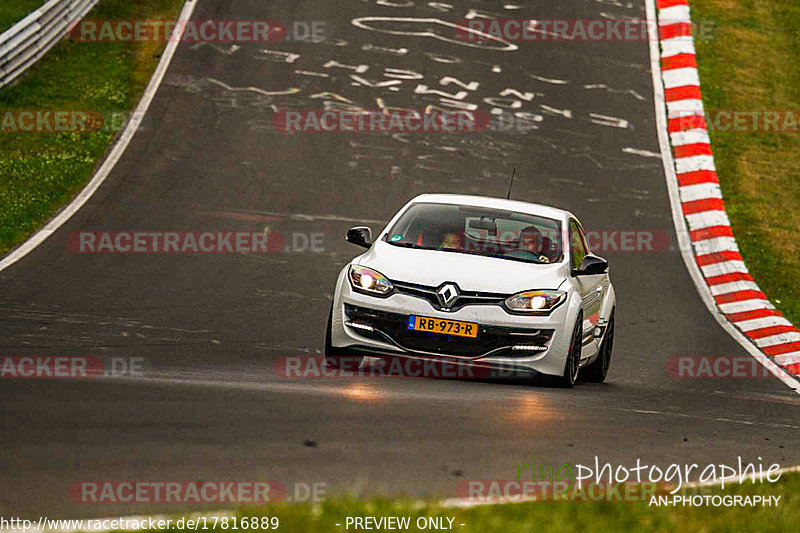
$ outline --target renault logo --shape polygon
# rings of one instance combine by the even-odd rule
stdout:
[[[452,283],[445,283],[436,292],[439,303],[444,308],[448,308],[452,306],[459,297],[459,291],[457,286]]]

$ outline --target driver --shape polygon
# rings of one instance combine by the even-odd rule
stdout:
[[[542,263],[549,263],[550,259],[545,254],[543,248],[543,236],[537,227],[533,226],[527,226],[520,231],[518,245],[518,249],[510,251],[509,256],[527,259],[534,259]]]

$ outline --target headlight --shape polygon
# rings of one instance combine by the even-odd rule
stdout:
[[[539,313],[546,314],[550,312],[566,300],[566,293],[562,291],[552,290],[538,290],[519,293],[505,300],[505,304],[508,309],[515,312],[521,312],[535,314]]]
[[[349,273],[349,277],[352,288],[356,291],[376,296],[387,296],[393,291],[393,285],[384,275],[370,268],[359,266],[351,266]]]

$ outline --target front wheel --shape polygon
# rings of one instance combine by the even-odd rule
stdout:
[[[358,369],[364,356],[354,355],[348,350],[343,348],[333,347],[331,337],[333,303],[332,305],[329,314],[326,332],[324,349],[325,363],[329,368],[334,368],[353,371]]]
[[[600,352],[594,361],[581,370],[580,376],[583,381],[599,383],[604,382],[607,376],[612,356],[614,332],[614,312],[612,311],[605,333],[603,341],[600,348]]]
[[[572,335],[564,371],[563,375],[557,378],[557,384],[562,387],[567,388],[572,388],[576,383],[580,367],[580,360],[582,348],[582,313],[579,313]]]

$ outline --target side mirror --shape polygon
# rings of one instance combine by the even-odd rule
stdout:
[[[354,227],[349,229],[346,236],[346,241],[365,248],[370,248],[372,244],[372,236],[370,227]]]
[[[589,254],[584,257],[578,269],[573,273],[577,276],[584,275],[598,275],[606,273],[609,267],[608,262],[604,259],[594,255]]]

